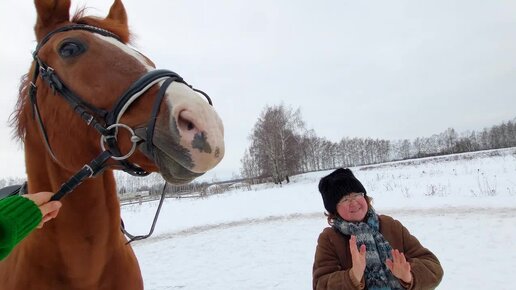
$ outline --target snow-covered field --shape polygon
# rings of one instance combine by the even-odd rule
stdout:
[[[150,239],[132,243],[140,262],[146,289],[311,289],[311,270],[317,237],[326,225],[321,197],[317,189],[318,179],[331,171],[323,171],[292,177],[290,183],[281,187],[274,185],[259,185],[250,190],[233,191],[200,199],[169,199],[165,201],[154,235]],[[509,279],[516,271],[516,175],[516,148],[401,162],[354,168],[355,175],[361,180],[374,202],[377,212],[391,215],[402,222],[423,244],[434,252],[442,263],[445,273],[440,289],[515,289]],[[126,226],[133,234],[143,234],[148,231],[157,202],[123,206],[122,212]]]

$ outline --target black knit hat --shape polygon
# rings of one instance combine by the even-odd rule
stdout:
[[[336,210],[337,204],[343,196],[347,195],[354,192],[357,193],[364,193],[364,195],[367,199],[367,193],[365,189],[359,180],[355,177],[350,169],[339,168],[333,172],[328,175],[320,179],[319,186],[319,190],[322,196],[323,202],[326,209],[330,214],[336,214]]]

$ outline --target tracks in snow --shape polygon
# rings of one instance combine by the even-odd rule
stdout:
[[[223,230],[235,227],[259,225],[264,224],[278,222],[285,222],[294,220],[313,219],[320,219],[324,224],[326,218],[322,212],[316,212],[312,213],[302,213],[279,216],[271,216],[260,218],[242,219],[242,220],[223,223],[192,227],[182,230],[174,232],[157,235],[147,240],[138,241],[134,246],[159,242],[164,240],[184,237],[215,230]],[[376,210],[380,213],[390,215],[394,217],[399,216],[424,215],[425,216],[434,215],[438,216],[449,215],[466,215],[475,214],[497,216],[501,218],[508,217],[514,217],[516,214],[516,207],[487,207],[483,208],[479,207],[444,207],[442,208],[432,208],[420,209],[416,208],[404,209],[388,209]]]

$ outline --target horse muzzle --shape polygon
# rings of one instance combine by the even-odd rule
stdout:
[[[154,128],[147,127],[146,130],[153,130],[152,134],[143,134],[142,130],[136,130],[136,134],[148,143],[151,138],[152,149],[146,144],[139,145],[139,149],[154,161],[163,177],[171,183],[186,183],[203,174],[217,165],[222,159],[225,153],[224,140],[224,131],[222,121],[212,106],[207,102],[205,98],[185,84],[180,82],[172,82],[166,89],[163,100],[157,113]]]

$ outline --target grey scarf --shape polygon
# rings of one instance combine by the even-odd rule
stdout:
[[[371,207],[366,214],[365,222],[354,223],[345,221],[341,218],[337,218],[333,220],[332,226],[341,232],[346,235],[356,235],[358,249],[362,244],[366,244],[366,259],[365,280],[367,288],[370,290],[404,289],[397,278],[392,274],[385,264],[387,258],[392,259],[391,252],[392,248],[379,231],[379,217]]]

